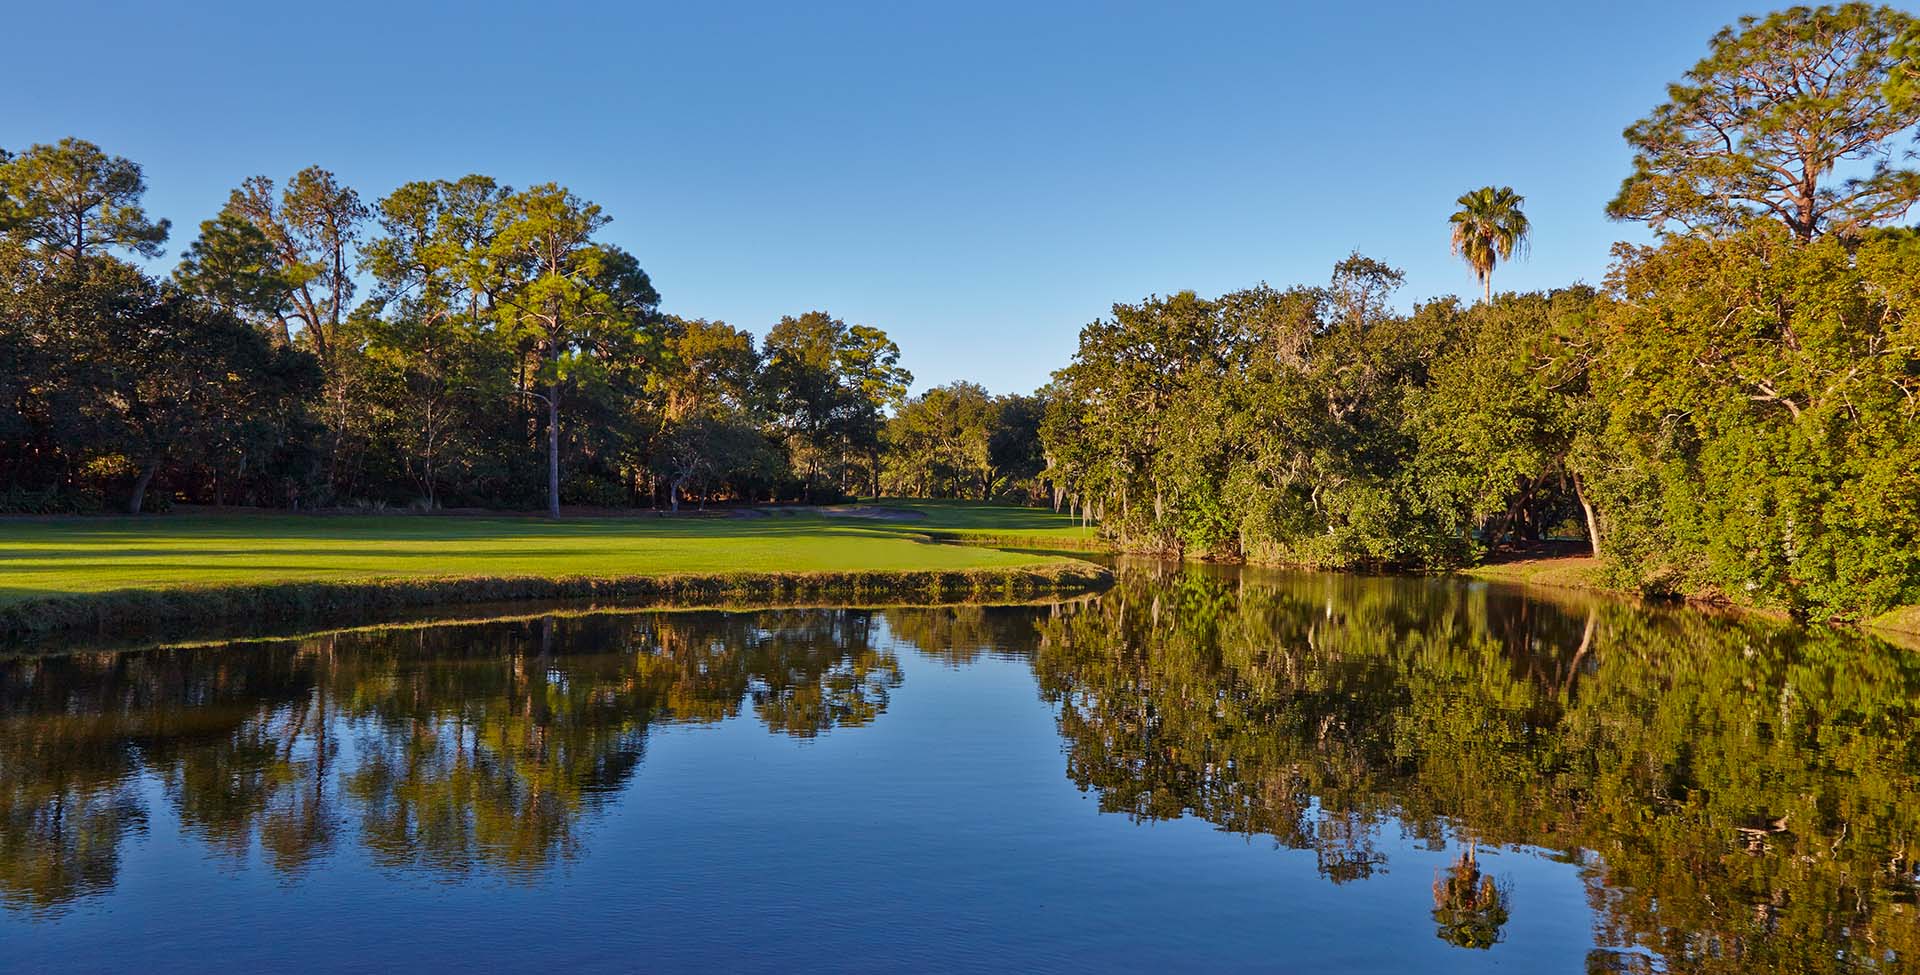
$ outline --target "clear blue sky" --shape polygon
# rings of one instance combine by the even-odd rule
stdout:
[[[1721,25],[1768,8],[1714,2],[1089,4],[414,4],[406,2],[105,4],[40,0],[9,9],[9,84],[0,87],[0,144],[13,148],[75,134],[145,165],[151,212],[175,221],[167,267],[242,178],[324,164],[373,200],[403,181],[485,172],[515,185],[557,180],[607,208],[610,239],[637,253],[674,313],[723,319],[761,334],[781,315],[816,308],[888,329],[924,386],[967,377],[998,391],[1029,391],[1070,357],[1079,327],[1118,301],[1188,288],[1211,294],[1256,282],[1323,281],[1331,263],[1355,248],[1407,270],[1406,300],[1476,289],[1468,271],[1448,255],[1446,218],[1458,193],[1483,184],[1510,184],[1526,195],[1536,231],[1532,259],[1496,274],[1496,287],[1526,289],[1602,279],[1612,241],[1646,236],[1601,214],[1629,163],[1619,131],[1658,102]]]

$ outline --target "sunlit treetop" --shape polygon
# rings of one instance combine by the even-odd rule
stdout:
[[[1907,138],[1920,116],[1914,69],[1900,52],[1914,49],[1915,18],[1889,7],[1850,3],[1837,6],[1795,7],[1760,18],[1748,16],[1713,37],[1710,54],[1668,89],[1668,100],[1623,133],[1635,150],[1634,169],[1607,210],[1616,219],[1642,221],[1659,230],[1715,235],[1761,220],[1778,220],[1804,241],[1829,233],[1854,238],[1869,227],[1902,218],[1920,196],[1920,171],[1904,166]]]
[[[68,137],[55,144],[39,144],[13,155],[0,150],[0,228],[50,253],[79,258],[111,248],[123,248],[145,257],[158,256],[169,234],[169,221],[149,221],[141,202],[146,186],[141,166],[123,157],[111,156],[89,141]]]

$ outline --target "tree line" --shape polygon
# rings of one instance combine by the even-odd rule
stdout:
[[[1635,161],[1608,213],[1648,223],[1658,234],[1653,246],[1618,245],[1603,284],[1497,295],[1490,286],[1495,265],[1525,251],[1524,199],[1507,186],[1469,192],[1451,219],[1453,245],[1485,288],[1476,305],[1445,297],[1394,310],[1399,270],[1358,253],[1339,263],[1324,283],[1249,288],[1208,299],[1187,291],[1123,304],[1083,329],[1074,359],[1049,386],[1041,439],[1056,503],[1091,519],[1126,548],[1321,566],[1442,567],[1475,561],[1490,549],[1555,536],[1587,539],[1617,582],[1651,592],[1711,593],[1808,617],[1859,619],[1920,598],[1920,233],[1893,225],[1920,197],[1910,140],[1920,117],[1916,19],[1890,8],[1848,4],[1745,18],[1713,39],[1711,51],[1649,116],[1626,130]]]
[[[517,189],[480,175],[408,183],[370,205],[329,171],[312,166],[281,185],[263,175],[242,182],[164,278],[150,275],[130,259],[159,257],[172,228],[143,211],[144,177],[138,164],[72,138],[0,155],[0,390],[0,510],[23,511],[146,510],[172,501],[310,507],[413,504],[428,507],[679,506],[684,499],[827,500],[879,487],[887,409],[903,402],[912,378],[886,331],[814,311],[782,318],[761,341],[728,323],[661,313],[658,292],[634,255],[602,239],[609,215],[556,183]]]
[[[907,400],[912,378],[885,330],[816,311],[781,318],[761,341],[728,323],[661,313],[659,293],[634,256],[601,238],[609,215],[556,183],[517,190],[482,175],[407,183],[370,205],[325,168],[307,167],[283,185],[261,175],[242,182],[163,279],[150,276],[129,258],[159,258],[172,227],[145,214],[140,165],[72,137],[0,157],[0,392],[9,407],[0,436],[0,511],[145,510],[176,501],[313,508],[348,505],[542,507],[557,515],[562,505],[679,507],[683,501],[828,501],[859,493],[1036,499],[1039,402],[959,382]]]

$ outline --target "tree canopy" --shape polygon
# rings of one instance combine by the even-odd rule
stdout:
[[[484,175],[409,182],[371,203],[323,167],[305,167],[283,185],[261,175],[242,181],[162,281],[118,256],[158,257],[167,227],[144,216],[139,166],[75,139],[0,158],[0,349],[9,357],[0,392],[13,407],[0,422],[0,510],[97,510],[111,493],[134,511],[178,501],[311,507],[456,504],[501,507],[656,504],[698,500],[836,499],[851,491],[876,490],[886,413],[903,403],[912,379],[885,330],[812,311],[773,326],[764,355],[750,332],[721,323],[661,314],[659,294],[637,257],[601,239],[608,214],[556,183],[517,189]]]
[[[1916,19],[1891,7],[1847,2],[1836,6],[1795,7],[1761,17],[1748,15],[1712,38],[1711,53],[1668,89],[1668,100],[1626,130],[1625,137],[1635,151],[1634,168],[1607,209],[1610,215],[1660,228],[1672,223],[1690,233],[1722,233],[1762,219],[1783,223],[1801,241],[1827,234],[1858,238],[1869,227],[1903,217],[1920,196],[1920,171],[1906,165],[1901,142],[1920,121],[1920,102],[1913,98],[1910,48]]]
[[[92,142],[69,137],[53,145],[34,145],[16,155],[0,158],[0,230],[45,252],[73,260],[119,248],[144,257],[158,256],[170,230],[168,220],[151,221],[140,203],[146,188],[141,166],[122,157],[108,155]]]

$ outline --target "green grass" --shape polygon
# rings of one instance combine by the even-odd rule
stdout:
[[[1471,577],[1508,583],[1590,591],[1614,591],[1600,583],[1600,565],[1598,560],[1588,557],[1560,557],[1489,563],[1462,569],[1461,574]]]
[[[0,520],[0,606],[21,601],[122,590],[161,590],[191,587],[412,579],[613,577],[766,573],[945,571],[1012,568],[1042,564],[1044,557],[973,547],[927,544],[921,530],[982,536],[998,531],[1039,539],[1075,533],[1062,517],[1026,509],[914,503],[927,517],[909,521],[829,517],[811,513],[764,517],[546,519],[529,517],[221,515]]]
[[[1072,517],[1042,509],[973,502],[885,498],[856,507],[891,509],[913,516],[910,520],[894,523],[902,530],[919,532],[945,540],[1035,548],[1092,549],[1106,547],[1093,528],[1079,526]]]
[[[1095,590],[1112,582],[1108,571],[1083,561],[932,541],[932,533],[978,541],[1003,528],[1030,542],[1071,527],[1065,518],[1022,509],[938,504],[917,515],[871,518],[789,509],[739,513],[735,516],[546,518],[507,516],[356,516],[196,514],[150,517],[0,519],[0,642],[54,639],[67,634],[126,638],[181,627],[250,627],[379,622],[400,614],[458,604],[567,600],[599,605],[820,604],[879,600],[929,602],[1034,598]]]
[[[1912,636],[1920,635],[1920,606],[1904,606],[1897,608],[1870,621],[1867,626],[1877,629]]]

